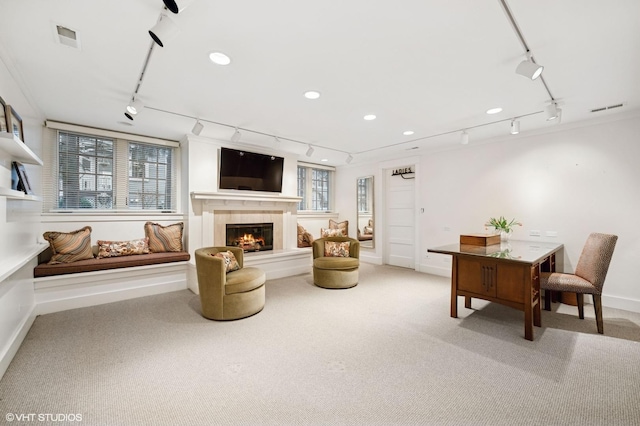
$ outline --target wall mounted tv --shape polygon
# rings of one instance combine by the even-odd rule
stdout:
[[[252,191],[282,192],[282,184],[284,159],[280,157],[221,147],[219,174],[219,189],[226,189],[245,190]]]

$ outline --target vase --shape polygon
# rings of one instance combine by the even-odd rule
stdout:
[[[501,232],[500,230],[501,241],[506,242],[508,242],[510,239],[512,232],[513,231],[506,231],[502,230]]]

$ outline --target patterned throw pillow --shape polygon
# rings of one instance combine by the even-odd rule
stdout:
[[[348,241],[343,242],[325,241],[324,248],[325,246],[325,257],[350,257],[350,242]]]
[[[225,252],[218,252],[212,256],[217,257],[222,259],[225,265],[225,269],[226,273],[228,273],[240,269],[240,266],[236,259],[234,254],[230,250]]]
[[[348,236],[344,233],[344,229],[327,229],[321,228],[321,236],[324,237],[332,237],[336,236],[341,237]]]
[[[148,239],[148,243],[150,252],[158,253],[159,252],[179,252],[183,251],[182,239],[184,224],[181,222],[166,226],[151,222],[146,222],[144,226],[145,234]]]
[[[141,239],[126,241],[106,241],[102,240],[96,241],[99,247],[98,258],[125,256],[133,255],[148,254],[149,252],[148,238],[146,237]]]
[[[338,229],[342,230],[344,236],[348,236],[348,220],[346,220],[342,222],[337,222],[333,219],[329,219],[329,229]]]
[[[66,233],[62,232],[50,231],[43,234],[44,239],[49,242],[53,254],[48,264],[69,263],[86,259],[90,259],[94,258],[91,246],[91,232],[92,228],[88,225],[78,230]]]

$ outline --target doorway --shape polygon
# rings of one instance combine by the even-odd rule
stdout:
[[[385,264],[407,268],[415,269],[415,180],[414,165],[391,169],[385,169],[385,234],[385,243],[384,260]]]

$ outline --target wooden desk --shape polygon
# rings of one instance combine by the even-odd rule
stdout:
[[[465,307],[471,309],[471,298],[478,298],[512,307],[525,312],[525,339],[533,341],[533,326],[541,326],[540,271],[551,272],[555,271],[556,253],[563,248],[563,244],[520,241],[511,241],[486,247],[454,244],[428,249],[429,252],[452,255],[451,308],[451,317],[457,318],[457,296],[465,296]]]

